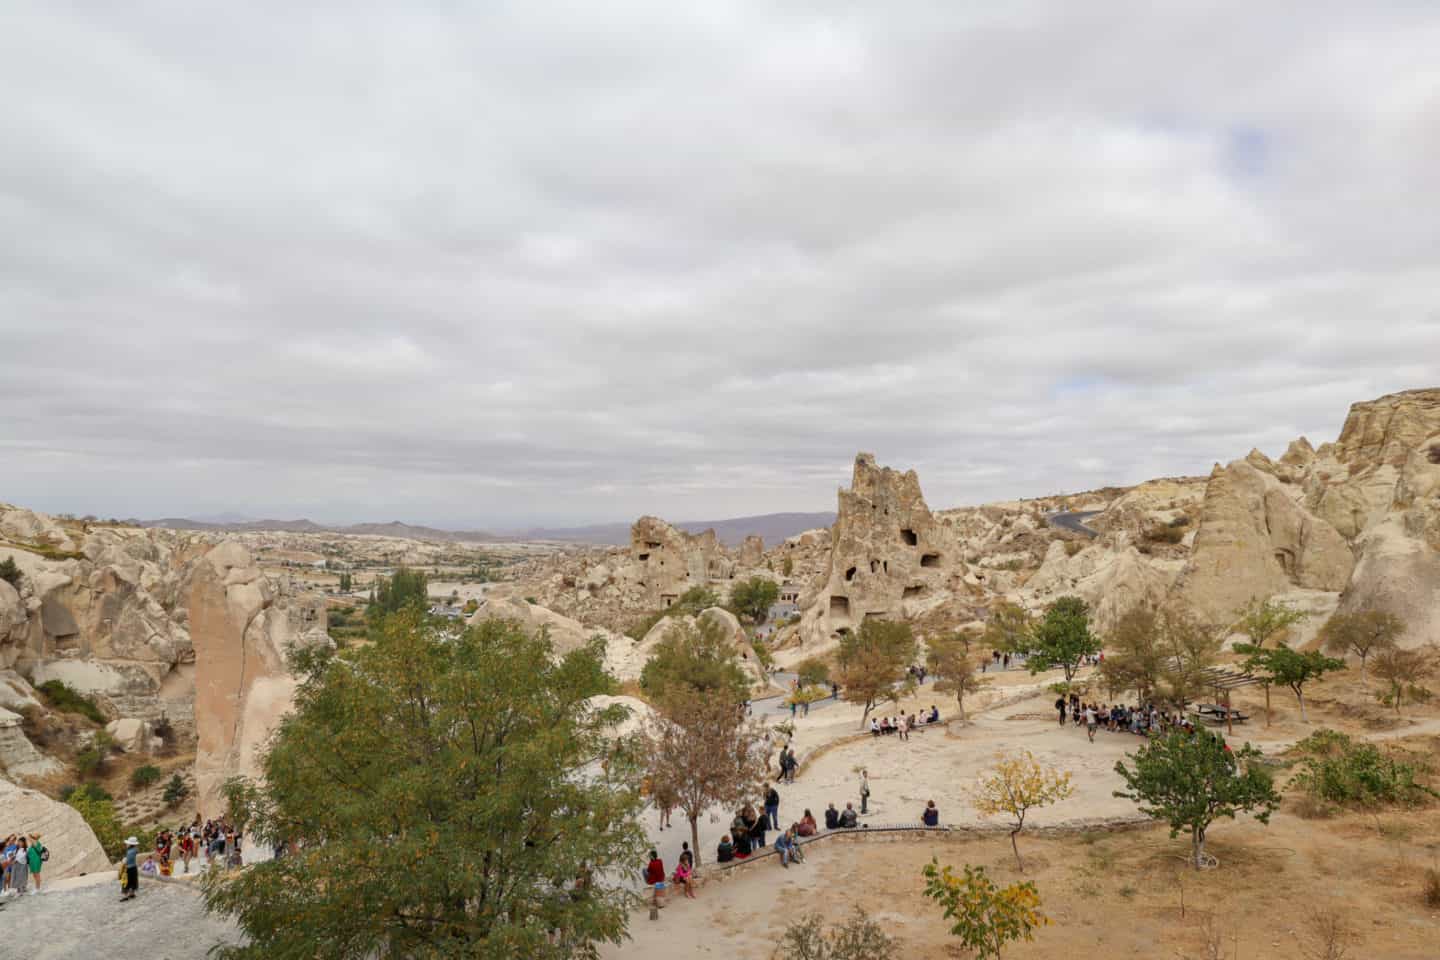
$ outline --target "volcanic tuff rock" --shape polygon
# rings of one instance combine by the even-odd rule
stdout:
[[[699,534],[686,533],[653,516],[640,517],[632,528],[630,553],[633,569],[631,573],[651,607],[666,608],[690,587],[706,585],[711,579],[726,580],[733,575],[735,564],[711,529]]]
[[[546,631],[558,656],[580,649],[592,637],[597,635],[611,643],[617,638],[608,631],[596,628],[588,628],[579,622],[542,606],[518,599],[494,596],[487,598],[466,623],[473,625],[488,619],[512,620],[518,623],[530,636]]]
[[[1355,562],[1348,544],[1331,525],[1307,512],[1275,477],[1242,460],[1213,471],[1201,508],[1200,522],[1192,551],[1176,586],[1180,597],[1201,615],[1217,623],[1229,622],[1238,608],[1253,597],[1263,598],[1296,587],[1337,591],[1344,588]]]
[[[217,810],[220,784],[233,775],[256,775],[260,750],[284,713],[290,709],[297,683],[286,662],[290,648],[330,644],[324,600],[316,595],[284,596],[262,575],[243,546],[228,540],[207,552],[189,580],[187,601],[195,654],[195,724],[197,739],[196,777],[201,811]]]
[[[900,619],[948,596],[951,578],[960,566],[956,545],[946,526],[935,520],[923,498],[916,472],[878,467],[872,454],[860,453],[855,460],[851,489],[838,491],[838,516],[831,535],[831,550],[823,579],[802,594],[801,640],[806,647],[831,645],[842,631],[855,630],[868,617]]]
[[[94,833],[75,809],[64,803],[53,800],[34,790],[23,789],[8,781],[0,779],[0,811],[4,811],[5,831],[29,835],[40,834],[44,845],[50,850],[51,858],[45,865],[43,877],[47,886],[54,881],[86,873],[110,872],[111,864]]]
[[[1064,595],[1080,596],[1091,607],[1094,629],[1102,635],[1110,631],[1124,614],[1137,605],[1160,606],[1171,588],[1179,569],[1179,561],[1149,561],[1132,546],[1116,549],[1106,542],[1096,542],[1072,555],[1068,554],[1065,541],[1053,541],[1044,562],[1021,591],[1026,606],[1035,612]]]

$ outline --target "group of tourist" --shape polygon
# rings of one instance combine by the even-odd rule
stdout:
[[[40,894],[42,866],[49,857],[38,833],[28,834],[12,834],[6,838],[0,850],[0,882],[0,896],[21,896],[29,892],[32,896]]]
[[[937,708],[933,704],[928,713],[922,711],[920,715],[913,714],[890,717],[871,718],[869,728],[873,737],[895,734],[899,740],[908,740],[910,732],[939,722],[940,716]]]
[[[1102,729],[1112,732],[1126,732],[1141,736],[1162,735],[1173,729],[1194,730],[1194,726],[1184,715],[1161,709],[1153,703],[1141,705],[1107,704],[1082,701],[1078,694],[1072,693],[1067,697],[1061,696],[1055,702],[1060,727],[1064,727],[1068,719],[1072,726],[1086,728],[1089,740],[1093,742],[1097,730]]]

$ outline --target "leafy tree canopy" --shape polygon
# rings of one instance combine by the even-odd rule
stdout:
[[[685,690],[724,693],[733,704],[749,698],[750,683],[741,667],[733,640],[722,625],[708,617],[692,625],[681,620],[671,624],[643,668],[640,679],[641,688],[650,699],[659,702]]]
[[[1247,670],[1264,678],[1265,682],[1289,687],[1297,697],[1303,722],[1308,722],[1303,689],[1306,683],[1321,677],[1326,673],[1346,669],[1345,661],[1326,656],[1320,651],[1296,651],[1284,646],[1263,649],[1249,644],[1238,644],[1235,649],[1246,656],[1245,666]]]
[[[917,654],[917,645],[909,623],[867,617],[857,631],[844,633],[841,637],[837,658],[842,695],[847,701],[864,705],[861,721],[862,728],[870,712],[881,699],[897,699],[910,679],[907,669],[914,661]]]
[[[366,614],[375,621],[413,606],[423,610],[428,604],[428,578],[424,571],[410,569],[401,565],[391,577],[377,577],[373,592],[374,597]]]
[[[631,895],[620,888],[619,868],[631,868],[644,850],[632,765],[614,751],[606,733],[626,715],[623,707],[596,708],[590,698],[614,690],[597,641],[557,659],[546,636],[529,637],[513,624],[491,620],[454,635],[428,624],[420,611],[410,609],[384,620],[373,644],[333,654],[296,658],[303,675],[293,712],[284,717],[262,761],[264,784],[244,793],[250,832],[262,842],[298,841],[296,853],[240,871],[207,873],[204,894],[208,908],[236,919],[247,942],[216,951],[229,960],[254,957],[561,958],[585,954],[595,942],[621,942]]]
[[[770,608],[779,597],[779,587],[771,580],[757,575],[733,585],[731,591],[731,607],[740,615],[756,623],[764,621]]]
[[[1364,681],[1368,657],[1394,645],[1405,632],[1405,622],[1393,614],[1378,610],[1366,609],[1361,611],[1336,613],[1321,627],[1320,636],[1324,650],[1343,656],[1353,653],[1360,659],[1362,683]]]
[[[1041,620],[1033,625],[1030,631],[1018,641],[1020,651],[1026,655],[1028,667],[1032,674],[1056,668],[1063,669],[1066,685],[1070,683],[1085,657],[1098,653],[1101,647],[1100,640],[1089,630],[1089,609],[1084,601],[1074,596],[1063,596],[1052,603]]]
[[[1260,752],[1247,743],[1237,754],[1232,753],[1218,736],[1208,731],[1175,731],[1164,737],[1154,739],[1132,756],[1133,768],[1119,761],[1114,769],[1126,781],[1127,791],[1115,791],[1115,796],[1134,800],[1143,814],[1169,823],[1172,839],[1185,829],[1191,833],[1193,862],[1197,870],[1209,864],[1204,849],[1206,831],[1218,817],[1234,818],[1238,812],[1250,812],[1263,824],[1281,802],[1268,772],[1251,761],[1259,760]]]

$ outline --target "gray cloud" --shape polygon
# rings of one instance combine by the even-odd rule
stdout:
[[[1429,4],[1116,3],[691,5],[633,1],[613,4],[255,4],[204,12],[190,4],[18,4],[0,34],[0,405],[0,497],[47,509],[143,516],[217,511],[499,526],[625,518],[646,510],[677,518],[829,507],[858,448],[920,471],[931,503],[947,505],[1203,471],[1256,445],[1274,452],[1295,435],[1332,439],[1350,401],[1440,381],[1440,209],[1433,172],[1440,168],[1440,17]]]

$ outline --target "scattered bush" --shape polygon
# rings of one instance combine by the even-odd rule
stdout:
[[[130,777],[130,785],[136,789],[142,789],[156,783],[161,777],[161,770],[153,765],[147,764],[133,770]]]
[[[1184,530],[1172,524],[1151,527],[1144,535],[1146,540],[1152,543],[1177,544],[1181,543],[1184,537]]]
[[[1440,907],[1440,871],[1435,868],[1427,868],[1425,872],[1424,885],[1424,897],[1426,905],[1433,908]]]
[[[105,723],[105,717],[93,700],[75,690],[60,680],[49,680],[36,687],[52,708],[69,713],[77,713],[98,724]]]
[[[85,798],[97,801],[101,800],[108,801],[113,799],[112,795],[103,788],[95,784],[70,784],[61,788],[59,792],[59,799],[63,802],[69,802],[70,798],[78,794]]]
[[[1439,795],[1418,779],[1430,770],[1423,758],[1395,749],[1384,751],[1374,744],[1354,741],[1345,734],[1326,729],[1318,731],[1296,745],[1295,751],[1302,754],[1303,769],[1291,780],[1291,786],[1298,787],[1315,800],[1341,806],[1371,806],[1379,804],[1417,805]]]
[[[1073,557],[1084,549],[1085,544],[1079,541],[1073,540],[1066,540],[1064,549],[1067,557]]]
[[[827,935],[819,917],[812,914],[805,919],[793,922],[787,927],[773,955],[776,960],[865,960],[892,956],[896,951],[897,943],[885,934],[881,926],[870,919],[863,909],[857,906],[851,918],[843,923],[832,926]]]
[[[163,800],[168,806],[172,807],[183,801],[188,794],[188,788],[178,773],[175,773],[166,785],[163,795]]]
[[[0,560],[0,579],[5,581],[18,590],[23,575],[12,557],[7,556],[4,560]]]
[[[810,657],[800,662],[796,667],[797,676],[802,686],[826,684],[830,679],[830,668],[825,661],[817,657]]]

